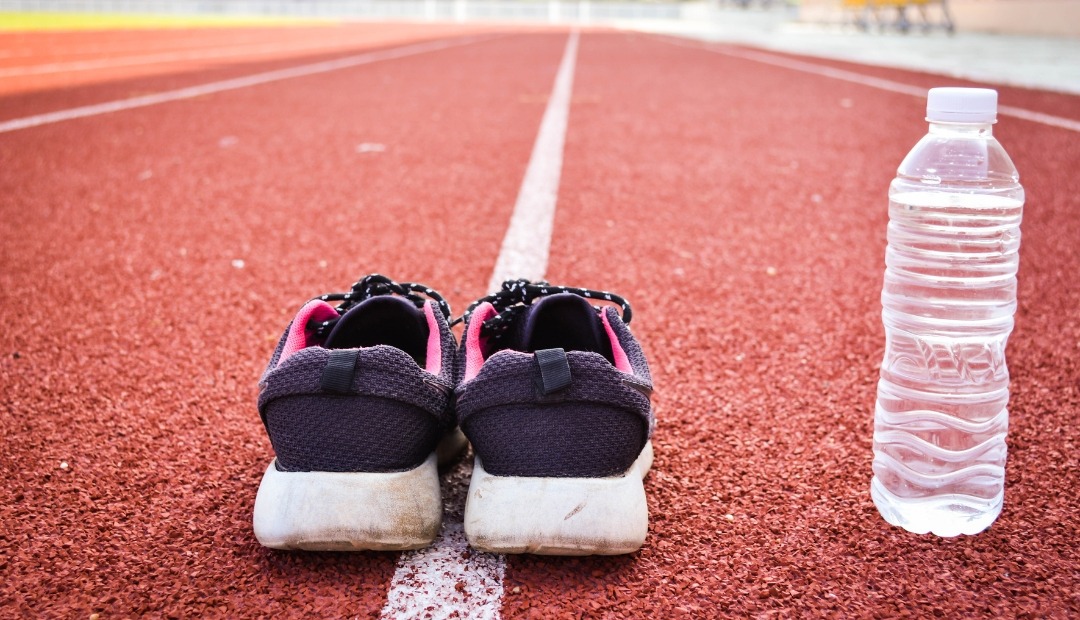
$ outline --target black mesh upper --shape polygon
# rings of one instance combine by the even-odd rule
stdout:
[[[277,468],[288,471],[380,472],[410,469],[422,463],[433,450],[441,437],[457,424],[453,414],[453,379],[456,343],[442,312],[435,312],[442,346],[441,369],[437,375],[422,369],[412,355],[392,346],[382,345],[359,348],[349,394],[332,394],[321,390],[320,383],[332,351],[317,345],[302,349],[278,364],[286,339],[282,337],[261,380],[258,407],[277,456]]]
[[[627,472],[651,436],[653,421],[650,399],[652,383],[642,351],[613,307],[604,310],[615,334],[630,363],[632,372],[619,371],[601,352],[571,350],[566,353],[572,379],[566,389],[544,395],[536,382],[537,365],[532,353],[520,350],[527,335],[522,325],[528,320],[528,311],[521,313],[517,325],[511,325],[500,343],[491,348],[477,376],[464,382],[462,361],[459,365],[456,409],[458,421],[486,470],[493,475],[532,477],[605,477]],[[600,321],[600,316],[591,310],[583,319]],[[464,342],[458,357],[465,358]]]
[[[419,408],[393,400],[373,397],[318,395],[300,395],[275,399],[268,404],[265,415],[267,429],[277,457],[277,469],[285,471],[370,472],[401,471],[411,469],[422,463],[435,448],[440,432],[431,415]]]
[[[638,457],[647,440],[648,422],[639,414],[615,407],[577,403],[533,404],[492,407],[469,418],[463,425],[463,430],[473,443],[486,471],[494,475],[533,477],[605,477],[625,473]]]

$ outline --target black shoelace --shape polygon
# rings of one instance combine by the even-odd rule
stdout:
[[[423,284],[406,282],[397,283],[379,274],[370,274],[354,284],[349,292],[325,294],[315,298],[324,301],[343,301],[334,309],[341,315],[354,306],[370,298],[381,295],[399,295],[414,303],[418,308],[422,308],[427,300],[425,297],[436,302],[447,321],[452,317],[449,305],[439,293]],[[331,319],[315,324],[315,334],[320,337],[325,337],[339,319]]]
[[[525,279],[505,280],[499,291],[473,302],[462,316],[455,320],[452,325],[463,321],[467,322],[476,308],[484,302],[490,302],[499,313],[483,323],[480,334],[499,340],[522,312],[538,298],[561,293],[570,293],[589,299],[611,302],[620,306],[622,310],[622,321],[629,325],[632,315],[630,304],[622,297],[609,292],[566,286],[553,286],[544,281],[534,282]]]

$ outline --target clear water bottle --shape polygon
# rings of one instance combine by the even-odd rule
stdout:
[[[997,92],[989,89],[936,88],[929,91],[927,107],[928,134],[906,155],[890,188],[888,243],[882,301],[886,341],[875,410],[872,498],[884,520],[913,532],[950,536],[978,533],[990,526],[1002,510],[1008,421],[1009,377],[1005,359],[1006,342],[1014,323],[1020,230],[1024,194],[1013,163],[992,133],[997,111]]]

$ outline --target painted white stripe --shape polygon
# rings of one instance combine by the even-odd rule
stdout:
[[[654,37],[660,40],[673,45],[706,51],[729,56],[850,82],[883,90],[923,98],[927,96],[928,90],[925,88],[828,66],[789,58],[768,53],[735,48],[718,48],[682,42],[668,37]],[[999,115],[1012,117],[1073,131],[1080,132],[1080,121],[1007,105],[999,105],[998,110]]]
[[[862,74],[833,67],[750,50],[704,48],[712,52],[803,72],[855,83],[887,91],[919,97],[926,97],[927,89],[920,87]]]
[[[549,100],[505,237],[488,286],[489,291],[497,291],[504,280],[512,278],[543,279],[547,266],[556,203],[561,173],[564,143],[568,119],[578,42],[578,34],[575,30],[569,37],[552,93]]]
[[[396,570],[381,617],[397,619],[428,618],[471,618],[483,620],[499,620],[503,594],[505,556],[470,551],[462,527],[465,500],[473,463],[468,459],[443,479],[445,511],[443,527],[434,544],[427,549],[403,553]],[[576,31],[570,34],[502,247],[488,288],[495,291],[504,279],[520,277],[542,279],[546,269],[558,190],[579,36]]]
[[[0,122],[0,133],[13,131],[37,126],[191,98],[294,78],[307,76],[466,45],[492,39],[497,37],[470,37],[461,39],[441,40],[370,52],[338,59],[261,73],[126,99],[85,106]]]
[[[1017,107],[1005,105],[998,105],[998,112],[1000,115],[1009,116],[1038,123],[1061,128],[1077,132],[1080,132],[1080,121],[1065,118]]]
[[[466,458],[442,477],[444,509],[442,528],[433,544],[424,549],[402,553],[389,589],[386,604],[381,612],[381,618],[397,620],[464,618],[483,620],[498,620],[500,616],[506,559],[502,555],[483,553],[470,549],[463,530],[464,508],[473,467],[472,458]]]

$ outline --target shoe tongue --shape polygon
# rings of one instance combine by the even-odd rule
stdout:
[[[546,349],[560,348],[566,351],[590,351],[600,353],[611,360],[612,356],[611,346],[598,314],[587,299],[570,293],[561,293],[540,299],[532,305],[526,319],[522,334],[523,351],[530,352]]]
[[[400,297],[386,295],[374,297],[364,301],[345,312],[334,326],[322,347],[329,349],[342,349],[389,345],[405,351],[423,366],[429,329],[424,314],[409,301]]]

